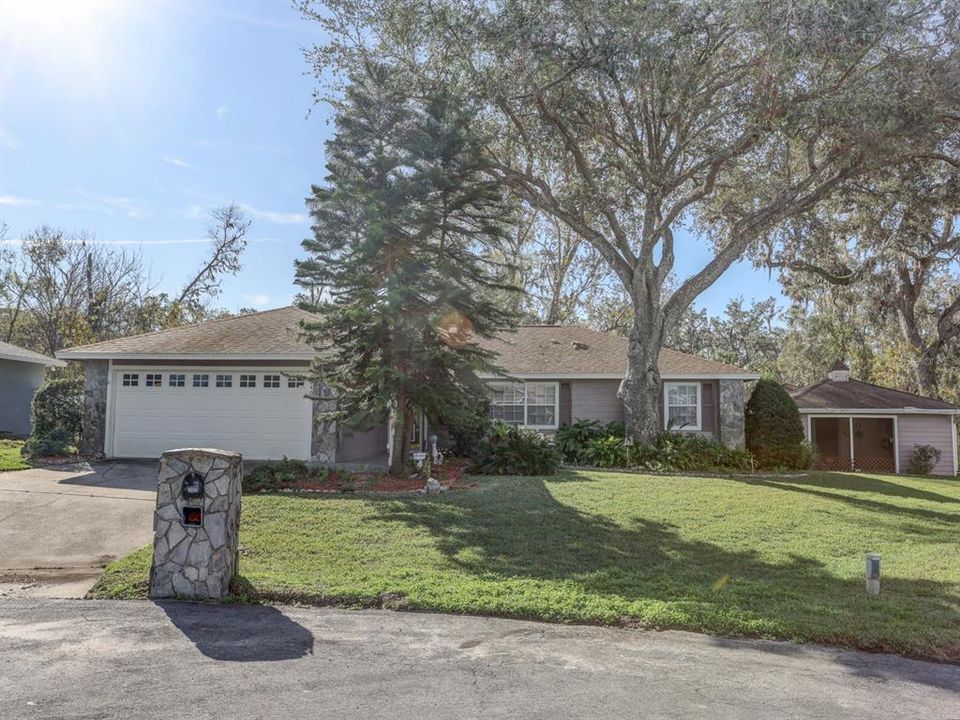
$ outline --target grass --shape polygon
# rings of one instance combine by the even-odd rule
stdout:
[[[29,463],[23,460],[20,453],[23,442],[18,440],[0,439],[0,472],[7,471],[26,469],[30,467]]]
[[[479,490],[435,496],[350,497],[246,496],[243,501],[239,594],[242,599],[392,607],[576,622],[686,629],[730,636],[756,636],[828,643],[960,662],[960,482],[954,480],[819,473],[801,477],[745,478],[666,477],[584,471],[548,477],[482,479]],[[143,597],[151,554],[146,548],[110,566],[92,594],[102,597]],[[882,596],[864,594],[864,554],[872,550],[883,555]]]

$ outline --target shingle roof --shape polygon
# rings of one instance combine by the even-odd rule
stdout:
[[[0,359],[36,364],[40,364],[53,367],[62,367],[66,364],[56,359],[6,342],[0,341]]]
[[[141,355],[200,357],[213,356],[275,356],[281,358],[299,355],[310,357],[314,351],[298,339],[297,324],[301,318],[308,318],[309,314],[295,307],[286,307],[144,334],[131,336],[73,348],[60,352],[59,356],[68,359]]]
[[[924,410],[960,410],[960,407],[935,399],[854,380],[840,382],[827,379],[795,390],[790,393],[799,407],[803,409],[855,409],[900,410],[912,408]]]
[[[60,353],[65,359],[85,359],[130,356],[187,357],[248,356],[288,358],[292,356],[312,357],[313,350],[298,339],[296,328],[298,321],[311,316],[294,306],[77,347]],[[626,369],[627,339],[581,326],[529,325],[494,340],[483,340],[480,344],[498,353],[500,364],[511,374],[597,375],[622,376]],[[755,375],[740,368],[665,348],[660,357],[660,370],[665,376],[678,375]]]
[[[508,333],[495,340],[484,340],[481,345],[498,353],[500,364],[511,374],[535,374],[539,375],[562,374],[589,374],[623,376],[627,365],[627,339],[621,336],[602,332],[580,325],[529,325],[520,327],[515,333]],[[664,347],[659,358],[659,369],[662,375],[744,375],[757,376],[744,369]]]

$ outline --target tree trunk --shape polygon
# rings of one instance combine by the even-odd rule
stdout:
[[[408,416],[406,395],[404,391],[399,391],[396,398],[396,406],[392,415],[392,421],[390,431],[392,435],[392,453],[389,470],[391,475],[402,477],[406,475],[406,460],[409,450],[407,418]]]
[[[663,427],[660,416],[659,397],[661,390],[661,380],[658,368],[658,359],[663,339],[648,312],[636,312],[633,325],[628,336],[627,371],[620,392],[625,411],[626,434],[636,443],[649,444],[655,441]]]
[[[939,397],[938,390],[937,371],[939,348],[937,344],[932,344],[923,351],[918,359],[915,374],[919,388],[920,394],[935,398]]]

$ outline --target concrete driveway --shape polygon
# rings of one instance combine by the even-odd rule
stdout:
[[[81,597],[92,586],[105,564],[151,541],[157,477],[157,463],[112,462],[91,465],[85,464],[0,473],[0,597]]]
[[[234,720],[309,718],[416,720],[521,718],[568,719],[655,718],[728,720],[765,718],[866,720],[960,718],[960,667],[815,646],[763,641],[739,641],[681,632],[651,632],[444,615],[376,611],[135,601],[0,600],[0,718],[78,718],[230,718]]]

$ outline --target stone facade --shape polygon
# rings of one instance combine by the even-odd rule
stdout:
[[[311,460],[315,463],[323,465],[336,463],[336,453],[338,441],[337,422],[319,419],[319,414],[336,410],[336,400],[332,390],[329,386],[315,381],[313,388],[313,413],[311,437]]]
[[[105,449],[106,419],[107,398],[109,379],[109,362],[105,360],[89,360],[84,362],[85,381],[84,390],[84,407],[81,444],[81,451],[83,455],[95,458],[103,457]]]
[[[150,579],[150,598],[179,597],[218,599],[227,595],[238,566],[238,538],[243,464],[241,454],[213,449],[184,449],[165,452],[160,462],[156,511],[154,521],[155,540]],[[204,477],[204,496],[200,498],[184,498],[181,491],[184,478],[193,471]],[[184,507],[203,507],[202,527],[186,526],[183,522]]]
[[[745,426],[744,422],[745,400],[745,386],[743,380],[719,379],[719,424],[717,429],[720,442],[730,447],[741,448],[745,446]]]

